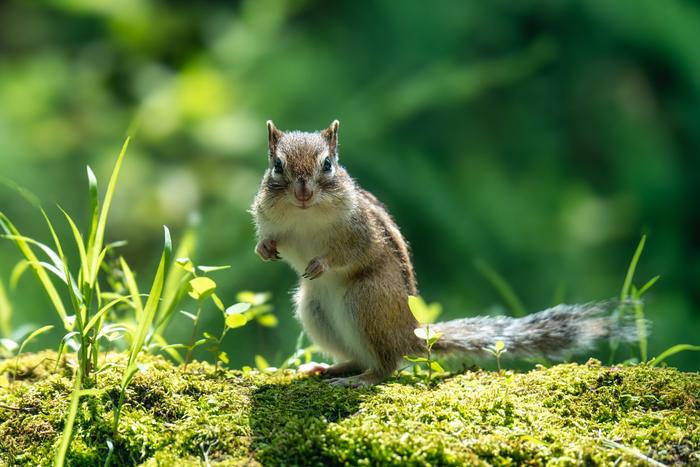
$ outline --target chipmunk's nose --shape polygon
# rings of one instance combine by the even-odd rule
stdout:
[[[313,195],[313,191],[309,189],[308,185],[305,179],[300,177],[295,183],[294,190],[294,194],[297,200],[302,202],[306,202],[310,200]]]

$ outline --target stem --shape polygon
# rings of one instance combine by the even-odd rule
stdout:
[[[428,357],[428,380],[431,381],[432,377],[432,356],[431,349],[432,345],[430,343],[430,335],[429,326],[430,325],[426,324],[426,334],[427,338],[426,341]]]
[[[223,329],[220,337],[217,342],[217,344],[215,350],[215,373],[218,373],[220,360],[219,361],[219,356],[221,344],[228,330],[228,328],[224,323],[224,327]]]
[[[188,349],[185,358],[183,369],[186,370],[191,358],[194,344],[194,339],[195,339],[200,317],[201,312],[202,308],[201,302],[198,302],[198,307],[197,309],[196,318],[194,322],[192,331],[191,336],[189,342]]]

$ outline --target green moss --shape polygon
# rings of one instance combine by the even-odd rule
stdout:
[[[266,374],[231,371],[214,374],[211,365],[195,363],[185,371],[159,358],[146,358],[146,369],[136,376],[128,390],[117,437],[113,441],[112,465],[200,465],[205,458],[212,464],[237,465],[242,463],[281,464],[460,464],[608,464],[620,459],[633,464],[641,462],[634,452],[671,464],[700,463],[700,376],[671,369],[639,366],[609,368],[592,361],[585,365],[568,364],[507,375],[483,371],[445,376],[429,388],[420,379],[404,376],[373,388],[357,389],[332,388],[321,381],[290,374]],[[21,357],[17,371],[12,361],[0,365],[0,404],[20,410],[0,408],[0,463],[27,465],[49,464],[62,431],[71,389],[70,371],[62,360],[55,372],[55,354],[45,353]],[[118,397],[121,368],[113,367],[98,375],[99,396],[83,397],[69,456],[70,465],[95,465],[103,463],[109,452],[107,440],[111,438],[112,407]],[[604,440],[611,440],[633,451],[605,447]],[[110,355],[107,359],[118,365],[122,356]]]

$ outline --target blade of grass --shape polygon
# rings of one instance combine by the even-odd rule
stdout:
[[[15,290],[20,279],[28,268],[29,264],[26,259],[22,259],[15,265],[11,272],[10,277],[10,281],[9,285],[11,290]]]
[[[27,344],[33,340],[40,335],[45,333],[52,329],[53,329],[54,325],[47,325],[35,330],[26,337],[22,342],[17,353],[17,357],[21,354]]]
[[[46,245],[40,242],[29,237],[18,235],[4,235],[3,237],[7,239],[11,240],[15,242],[19,241],[24,242],[31,245],[35,245],[45,253],[51,261],[53,267],[63,272],[63,264],[59,255]]]
[[[686,351],[700,351],[700,345],[682,344],[678,344],[669,348],[653,359],[650,363],[651,366],[655,366],[663,361],[667,358],[681,352]]]
[[[137,358],[142,349],[149,331],[153,323],[156,312],[158,308],[164,285],[166,276],[171,263],[172,244],[170,234],[168,228],[164,226],[164,246],[163,251],[157,271],[155,275],[148,299],[144,307],[143,319],[138,324],[137,332],[132,341],[128,362],[122,380],[119,400],[115,408],[115,412],[113,430],[116,438],[120,412],[126,388],[135,374],[138,370],[136,363]]]
[[[68,213],[59,206],[59,208],[64,215],[71,229],[79,255],[81,265],[79,279],[81,281],[81,285],[89,281],[89,269],[87,255],[83,238],[75,223]]]
[[[69,409],[64,426],[62,437],[54,458],[54,467],[63,467],[65,463],[65,458],[71,441],[75,419],[77,415],[81,393],[81,378],[80,367],[78,367],[74,375],[74,382]]]
[[[72,327],[70,320],[67,319],[67,315],[65,307],[55,287],[44,269],[37,267],[32,267],[36,275],[46,292],[55,309],[62,321],[66,330],[70,331]],[[3,213],[0,213],[0,227],[9,235],[17,237],[18,239],[13,240],[15,244],[29,262],[39,262],[37,257],[27,242],[19,239],[19,238],[23,238],[16,228]]]
[[[164,226],[164,247],[160,262],[145,307],[142,321],[138,323],[138,329],[137,336],[132,344],[129,360],[130,365],[135,363],[136,358],[141,350],[156,313],[160,300],[165,281],[165,277],[169,269],[172,250],[172,244],[170,234],[168,229]]]
[[[168,275],[163,292],[163,302],[157,319],[156,329],[153,335],[162,335],[170,320],[174,314],[178,303],[180,303],[187,291],[186,288],[187,279],[192,275],[181,268],[177,267],[172,269]],[[190,227],[186,230],[174,255],[174,258],[190,258],[196,246],[197,237],[194,226],[190,225]]]
[[[639,289],[638,294],[640,297],[646,292],[659,280],[661,276],[657,275],[651,279],[644,285]]]
[[[98,223],[99,209],[99,200],[97,184],[97,180],[95,175],[91,168],[87,165],[87,173],[89,186],[90,206],[90,213],[91,213],[89,233],[87,238],[89,239],[88,250],[92,249],[92,242],[94,242],[96,232]]]
[[[98,222],[93,235],[88,240],[89,247],[87,254],[89,261],[89,270],[91,275],[88,283],[94,285],[99,267],[101,254],[103,246],[107,220],[109,211],[124,157],[128,148],[130,137],[127,137],[120,152],[112,172],[100,213]]]
[[[7,296],[6,289],[1,279],[0,281],[0,335],[6,338],[10,337],[12,329],[11,328],[11,322],[13,311],[11,304]]]
[[[99,309],[99,311],[92,316],[85,326],[83,332],[85,333],[89,332],[92,328],[102,317],[105,313],[115,306],[120,303],[125,302],[132,298],[136,299],[137,297],[140,301],[140,296],[136,295],[131,295],[127,296],[124,296],[113,300],[107,303],[106,305]]]
[[[630,291],[638,262],[640,258],[646,242],[646,235],[642,235],[628,267],[620,294],[620,303],[618,320],[623,320],[625,313],[628,299],[630,296]],[[611,338],[609,343],[610,351],[609,363],[612,364],[619,345],[619,339],[615,338]],[[637,325],[640,325],[638,318],[637,320]],[[637,318],[639,317],[639,313],[636,314]]]
[[[125,281],[130,294],[134,297],[133,301],[136,318],[136,322],[142,322],[144,310],[139,290],[133,272],[123,257],[120,257],[120,262],[124,276]]]
[[[482,260],[477,260],[475,264],[480,273],[486,278],[501,296],[510,309],[513,315],[519,317],[527,314],[524,306],[512,288],[502,276],[493,268],[489,264]]]
[[[80,308],[80,304],[82,301],[82,296],[80,290],[79,290],[75,281],[71,276],[69,266],[60,241],[51,221],[42,207],[41,212],[46,222],[51,234],[63,267],[64,275],[64,281],[68,286],[70,292],[71,301],[75,313],[77,314]]]
[[[620,297],[620,301],[623,302],[629,297],[629,292],[639,259],[644,248],[646,241],[646,235],[642,235],[641,239],[636,249],[628,268],[621,292]]]

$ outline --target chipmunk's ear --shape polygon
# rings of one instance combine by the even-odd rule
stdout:
[[[277,145],[279,141],[283,135],[283,132],[276,128],[272,120],[268,120],[266,123],[268,131],[268,139],[269,155],[271,156],[275,153]]]
[[[329,127],[322,131],[321,132],[322,137],[326,140],[330,148],[333,155],[337,156],[338,132],[339,124],[339,120],[334,120]]]

